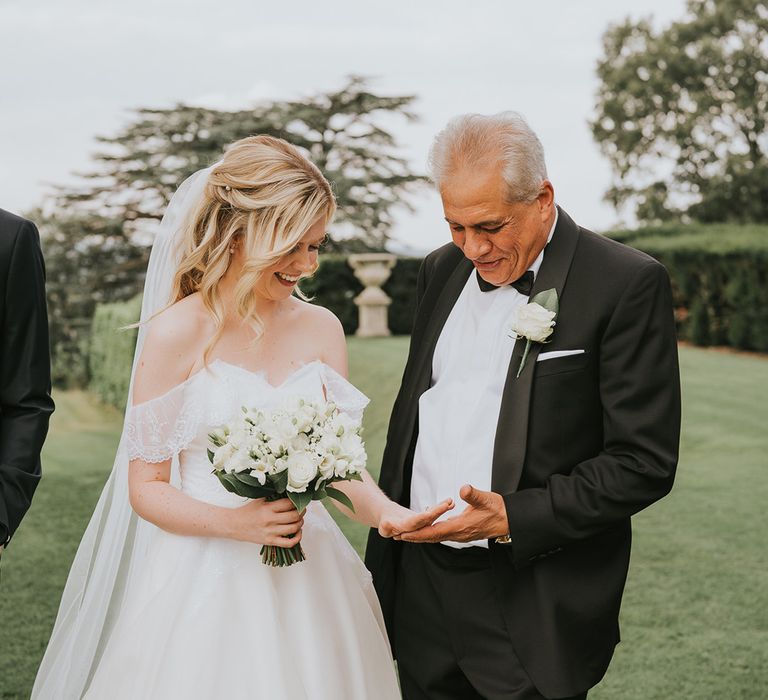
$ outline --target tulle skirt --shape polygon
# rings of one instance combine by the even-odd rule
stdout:
[[[134,579],[84,698],[91,700],[111,699],[142,700],[256,700],[385,700],[401,698],[380,609],[368,571],[321,504],[312,503],[306,515],[302,543],[307,560],[285,568],[268,567],[261,562],[259,545],[219,539],[177,536],[157,530],[139,577]]]

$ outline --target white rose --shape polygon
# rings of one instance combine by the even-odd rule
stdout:
[[[516,336],[528,339],[534,342],[542,343],[546,341],[552,333],[555,322],[556,313],[548,310],[536,303],[529,303],[519,308],[511,323],[510,329]]]
[[[286,458],[288,474],[288,481],[287,490],[293,492],[302,492],[306,491],[308,485],[317,475],[317,462],[315,457],[307,452],[295,452]]]

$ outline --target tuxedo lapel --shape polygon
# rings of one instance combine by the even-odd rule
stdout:
[[[515,344],[504,387],[496,431],[492,469],[492,491],[502,494],[510,493],[516,490],[522,473],[526,453],[530,399],[537,357],[542,347],[539,343],[532,343],[523,372],[516,377],[527,341],[520,339]],[[555,288],[559,299],[562,295],[578,239],[578,227],[562,209],[558,207],[558,222],[551,241],[547,247],[531,293],[531,298],[541,291]],[[553,333],[557,334],[557,324]]]

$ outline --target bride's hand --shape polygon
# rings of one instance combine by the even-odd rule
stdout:
[[[283,498],[275,501],[267,501],[263,499],[255,499],[231,511],[231,527],[233,539],[251,542],[256,544],[275,545],[286,548],[292,547],[300,542],[302,537],[303,513],[299,513],[289,499]]]
[[[454,507],[453,499],[447,499],[421,513],[415,512],[396,503],[392,502],[382,511],[378,526],[378,531],[381,536],[389,538],[426,527],[432,524],[435,520]]]

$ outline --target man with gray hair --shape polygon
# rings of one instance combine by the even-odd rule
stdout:
[[[555,202],[540,141],[518,113],[466,115],[453,119],[437,137],[431,152],[432,176],[441,196],[453,242],[427,255],[418,277],[416,317],[402,385],[393,408],[379,485],[394,500],[417,511],[450,496],[458,507],[434,524],[414,532],[371,533],[366,558],[385,613],[406,700],[580,698],[603,677],[619,638],[618,615],[630,557],[630,517],[666,494],[672,486],[678,455],[680,417],[679,373],[669,279],[663,266],[647,255],[579,227]]]

